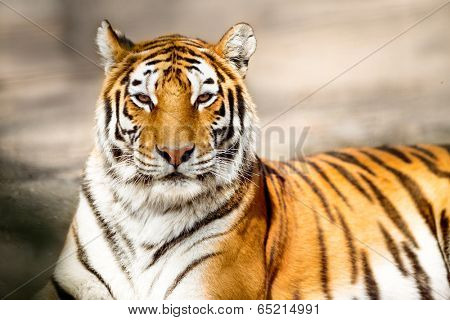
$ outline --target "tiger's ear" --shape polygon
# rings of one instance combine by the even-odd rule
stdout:
[[[243,78],[245,77],[249,59],[256,50],[256,39],[254,35],[252,27],[248,24],[244,23],[238,23],[228,30],[215,47],[215,51],[220,55],[230,62]]]
[[[96,41],[100,55],[101,55],[104,68],[106,73],[111,67],[111,66],[118,62],[125,56],[127,52],[133,48],[134,43],[118,30],[114,30],[111,25],[107,20],[103,20],[100,27],[98,29]]]

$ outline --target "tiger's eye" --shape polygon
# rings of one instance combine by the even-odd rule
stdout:
[[[205,93],[200,95],[197,97],[197,104],[207,102],[212,96],[213,95],[209,93]]]
[[[147,104],[151,102],[151,98],[147,95],[143,94],[139,94],[135,96],[139,102]]]

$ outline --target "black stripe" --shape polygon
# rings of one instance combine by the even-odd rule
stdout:
[[[399,211],[395,207],[392,203],[375,185],[371,180],[362,174],[360,174],[361,178],[367,183],[372,190],[376,197],[379,203],[387,215],[390,219],[403,234],[405,237],[413,243],[415,247],[418,247],[417,243],[413,235],[410,230],[408,225],[403,219]]]
[[[441,211],[440,220],[440,227],[442,232],[442,236],[444,244],[443,249],[446,256],[446,259],[450,259],[450,225],[448,217],[446,215],[446,211],[445,209]]]
[[[411,145],[413,146],[409,146],[409,148],[412,148],[428,156],[433,159],[437,159],[436,155],[432,152],[429,150],[424,148],[417,145]]]
[[[221,252],[215,252],[217,253],[213,253],[207,254],[193,261],[176,277],[174,281],[171,285],[167,290],[164,296],[164,299],[167,299],[169,295],[173,292],[178,285],[183,279],[187,274],[197,267],[202,263],[208,259],[215,257],[221,254]]]
[[[160,269],[156,275],[154,277],[148,289],[148,295],[150,295],[156,282],[158,281],[161,275],[161,274],[164,270],[164,268],[160,268]]]
[[[99,272],[91,265],[86,252],[81,244],[78,234],[74,227],[72,227],[72,232],[74,236],[75,242],[77,249],[77,257],[79,261],[85,268],[88,271],[96,277],[105,287],[108,291],[112,298],[115,299],[110,286],[108,283],[107,284]]]
[[[446,209],[445,209],[441,211],[440,220],[440,226],[442,234],[442,248],[444,259],[447,263],[447,278],[450,285],[450,269],[449,271],[450,265],[450,225],[449,220],[446,214]]]
[[[202,52],[200,51],[195,51],[192,49],[185,46],[174,46],[175,52],[176,50],[178,54],[179,52],[190,55],[196,57],[198,57],[202,55]]]
[[[115,138],[120,141],[124,141],[124,139],[122,135],[122,129],[120,123],[120,116],[119,112],[120,102],[120,92],[118,89],[115,94],[115,99],[116,117],[116,123],[115,134]]]
[[[196,246],[208,240],[220,237],[227,234],[231,232],[232,231],[231,229],[226,231],[217,233],[207,236],[204,237],[196,241],[183,252],[186,252],[190,250]]]
[[[126,85],[128,83],[129,79],[129,74],[132,72],[128,72],[125,76],[124,75],[120,82],[121,85]]]
[[[246,214],[243,214],[238,220],[238,221],[231,226],[231,227],[226,230],[222,232],[212,234],[208,236],[206,236],[196,241],[187,248],[184,252],[187,252],[196,246],[208,240],[214,239],[228,234],[232,232],[238,228],[242,222],[248,218]]]
[[[229,61],[234,65],[237,70],[238,68],[238,70],[242,68],[242,64],[243,60],[238,57],[231,57],[233,58],[229,58]]]
[[[267,197],[266,204],[268,211],[267,226],[268,230],[272,228],[272,215],[273,201],[274,197],[281,210],[276,210],[279,217],[279,230],[275,233],[276,237],[273,241],[273,243],[270,247],[269,262],[267,263],[266,274],[266,281],[265,290],[266,294],[265,299],[272,299],[272,288],[279,271],[279,263],[275,262],[280,260],[285,250],[287,235],[286,216],[285,218],[286,210],[286,204],[281,194],[281,191],[284,187],[285,180],[283,176],[279,174],[277,170],[263,163],[259,160],[261,167],[261,172],[263,176],[263,181],[265,181],[265,196]],[[274,190],[274,193],[270,193],[268,189],[269,180]],[[265,237],[265,249],[268,245],[267,240]],[[276,181],[278,182],[278,188]]]
[[[450,172],[447,172],[439,169],[433,162],[422,156],[416,153],[412,152],[411,154],[415,157],[419,159],[432,173],[441,178],[445,178],[450,179]]]
[[[123,113],[125,117],[129,119],[130,121],[134,119],[133,118],[132,116],[128,111],[128,109],[125,104],[123,108]],[[137,126],[134,126],[133,130],[135,131],[137,130]],[[130,131],[132,130],[127,130]]]
[[[75,297],[73,296],[69,293],[63,288],[61,286],[55,278],[53,275],[51,278],[51,281],[55,289],[57,295],[60,300],[75,300]]]
[[[399,269],[403,276],[407,276],[408,274],[404,266],[403,261],[401,257],[400,252],[394,240],[387,230],[385,229],[381,223],[379,223],[379,227],[383,236],[387,248],[391,254],[394,259],[396,267]]]
[[[219,81],[218,83],[218,90],[217,94],[218,96],[223,98],[224,97],[223,92],[222,86],[221,85]]]
[[[374,176],[376,175],[373,171],[364,164],[360,162],[357,158],[350,154],[343,152],[331,151],[324,153],[326,154],[337,159],[357,166]]]
[[[138,57],[134,55],[132,56],[131,56],[125,60],[126,64],[131,65],[135,63],[138,59]],[[134,44],[132,43],[129,45],[133,46]]]
[[[424,196],[420,188],[414,180],[404,173],[390,166],[389,166],[377,157],[369,152],[362,150],[359,151],[363,153],[369,157],[370,159],[395,175],[397,179],[403,186],[407,191],[414,203],[417,209],[425,221],[433,235],[436,235],[436,226],[433,213],[432,206]]]
[[[187,229],[186,229],[177,236],[159,247],[154,254],[152,259],[148,265],[147,264],[147,269],[151,267],[165,254],[172,248],[198,231],[213,222],[226,216],[239,206],[241,201],[244,197],[246,186],[242,185],[236,192],[228,202],[218,209],[214,211],[209,213],[206,217],[201,220],[197,221],[194,225]]]
[[[273,207],[271,199],[270,192],[268,186],[268,174],[264,164],[258,156],[256,156],[258,163],[258,167],[261,178],[263,190],[264,198],[265,212],[265,216],[266,230],[270,230],[271,226],[271,222],[273,221]],[[268,265],[264,260],[264,264],[266,267],[266,277],[265,290],[266,294],[264,298],[270,295],[270,287],[271,283],[269,283],[270,270],[272,270],[267,267],[270,266],[270,260]],[[264,238],[263,253],[263,258],[267,257],[265,251],[268,245],[269,232],[265,232]],[[272,252],[273,248],[269,248],[271,252],[270,257],[272,257]]]
[[[105,96],[104,98],[104,102],[105,120],[105,131],[107,135],[109,132],[109,123],[111,122],[112,116],[111,98]]]
[[[173,40],[174,39],[169,39],[165,38],[167,39],[158,39],[154,40],[150,43],[144,46],[143,49],[147,51],[148,50],[153,50],[160,49],[150,55],[150,57],[147,56],[144,60],[147,60],[159,54],[160,50],[161,50],[166,46],[170,44]]]
[[[286,180],[284,176],[279,172],[278,172],[276,168],[272,167],[265,163],[264,168],[265,172],[265,176],[268,177],[272,184],[274,189],[275,194],[271,194],[276,197],[278,205],[279,205],[283,212],[286,210],[286,203],[281,190],[285,190],[285,184]],[[276,187],[276,186],[278,182],[279,188]]]
[[[176,41],[178,41],[182,42],[187,45],[193,46],[197,48],[206,48],[204,47],[208,45],[201,40],[197,39],[196,38],[194,42],[192,39],[180,39]]]
[[[306,163],[310,165],[321,177],[325,180],[338,195],[349,208],[351,208],[350,204],[349,204],[347,199],[339,190],[320,167],[319,166],[319,165],[311,161],[307,160]]]
[[[135,256],[136,254],[136,250],[133,243],[129,237],[127,237],[127,236],[120,225],[116,224],[114,229],[115,229],[116,234],[120,235],[120,236],[126,245],[132,256]],[[125,203],[125,209],[127,210],[128,208]],[[124,205],[123,201],[122,203],[121,201],[121,205]]]
[[[116,237],[117,231],[111,226],[108,223],[101,214],[96,206],[91,192],[87,181],[82,182],[82,191],[94,215],[99,226],[102,230],[104,236],[107,242],[116,261],[119,265],[122,271],[126,274],[127,278],[131,281],[131,275],[124,261],[124,260],[128,260],[126,254],[123,249],[119,244]]]
[[[141,247],[145,249],[145,250],[152,251],[156,246],[155,244],[151,243],[144,243],[140,245],[142,246]]]
[[[444,144],[443,145],[439,145],[437,146],[447,151],[450,156],[450,144]]]
[[[246,108],[245,101],[242,93],[242,89],[238,84],[236,87],[236,98],[237,102],[238,114],[240,121],[240,128],[241,134],[243,133],[244,129],[244,120]]]
[[[232,92],[229,88],[228,90],[228,101],[230,113],[230,119],[229,126],[227,132],[227,134],[223,142],[228,140],[231,139],[234,135],[234,97]]]
[[[139,128],[137,128],[137,131],[133,138],[133,143],[135,143],[140,137],[143,131],[142,128],[140,131]]]
[[[201,64],[201,62],[199,60],[192,58],[182,56],[178,56],[178,60],[183,60],[189,63],[194,64]],[[209,78],[203,83],[214,83],[213,80],[214,79]],[[206,82],[210,79],[213,82]]]
[[[320,223],[318,216],[315,214],[316,225],[317,227],[318,239],[320,251],[320,259],[321,263],[320,274],[322,289],[326,299],[331,300],[332,298],[330,291],[329,283],[328,266],[328,262],[327,249],[325,243],[324,235]]]
[[[335,169],[353,186],[368,200],[371,202],[373,202],[372,198],[369,194],[360,184],[352,174],[342,166],[332,162],[325,160],[321,160],[327,163]]]
[[[211,54],[207,52],[203,52],[203,55],[207,57],[211,62],[217,71],[217,69],[219,69],[224,72],[229,79],[233,81],[235,80],[235,76],[230,72],[229,68],[219,61]],[[225,80],[220,80],[222,81],[226,80],[224,79]],[[219,78],[221,77],[220,75]]]
[[[129,215],[133,215],[134,212],[131,210],[131,206],[129,201],[124,200],[114,189],[111,189],[111,193],[115,202],[121,205],[122,208],[125,214],[126,213]]]
[[[157,64],[161,62],[168,62],[166,61],[171,60],[171,59],[170,55],[169,58],[165,59],[156,59],[145,63],[146,66],[149,66]],[[150,71],[151,74],[151,70],[147,70],[146,72]]]
[[[325,196],[322,191],[309,177],[305,175],[293,165],[288,162],[286,162],[282,164],[286,166],[287,166],[293,171],[303,180],[309,185],[313,192],[317,195],[323,206],[326,212],[329,219],[333,222],[335,221],[334,217],[331,212],[330,207]]]
[[[363,249],[361,252],[362,260],[362,264],[364,273],[364,277],[366,289],[366,292],[369,298],[373,300],[379,300],[380,298],[379,294],[379,290],[372,271],[371,267],[370,267],[368,259],[367,254]]]
[[[134,157],[134,160],[137,161],[137,162],[145,167],[159,167],[159,165],[157,165],[149,163],[144,162],[144,161],[137,157]],[[166,157],[168,157],[167,155]]]
[[[335,207],[335,211],[337,212],[339,220],[342,226],[342,230],[343,230],[346,241],[347,246],[349,250],[349,258],[351,266],[351,283],[354,284],[356,283],[358,273],[357,262],[357,255],[355,246],[353,241],[353,236],[349,227],[345,220],[340,211],[337,207]]]
[[[132,81],[132,85],[135,86],[140,85],[142,82],[139,80],[136,79]]]
[[[414,271],[414,276],[419,293],[422,300],[429,300],[433,299],[430,288],[429,283],[429,278],[421,266],[417,256],[414,252],[408,245],[407,243],[402,243],[403,249],[410,261],[412,267]]]
[[[193,164],[196,166],[197,166],[205,164],[211,161],[212,159],[213,158],[208,158],[208,159],[201,161],[200,161],[196,163]],[[198,156],[198,158],[201,158],[201,156]],[[202,157],[204,155],[203,153]]]
[[[120,74],[124,74],[124,75],[120,82],[121,85],[128,85],[130,77],[130,75],[134,70],[133,65],[137,60],[137,58],[135,57],[130,57],[129,59],[125,61],[125,62],[122,66],[122,70],[117,73]],[[108,92],[113,88],[111,87],[106,91]],[[110,83],[113,84],[113,82]]]
[[[168,45],[169,43],[165,44],[169,46],[167,46],[161,47],[156,50],[145,57],[143,61],[146,62],[160,55],[161,56],[170,53],[175,50],[175,46],[171,45],[173,44]]]
[[[197,67],[193,65],[189,66],[187,66],[186,69],[190,70],[188,71],[195,70],[201,74],[203,74],[203,72]]]
[[[225,106],[223,100],[222,102],[219,110],[215,112],[215,114],[220,116],[223,117],[225,116]]]
[[[216,68],[217,75],[219,79],[220,82],[225,82],[225,78],[222,73],[222,72],[217,69]]]
[[[173,48],[170,46],[166,48],[158,51],[153,52],[143,59],[142,63],[145,63],[145,65],[150,66],[155,65],[167,59],[171,60],[171,56],[169,53],[168,57],[165,57],[165,59],[159,59],[151,60],[154,58],[159,55],[164,55],[170,52],[166,50]]]
[[[411,163],[412,161],[402,152],[396,148],[394,147],[388,146],[384,145],[386,146],[382,146],[376,147],[376,149],[387,153],[401,160],[406,163]]]
[[[120,161],[122,156],[123,156],[123,152],[118,146],[112,145],[111,146],[111,151],[116,161]],[[111,172],[113,172],[112,170]]]
[[[222,158],[230,160],[233,160],[235,157],[239,149],[240,144],[240,140],[236,140],[236,142],[231,146],[225,150],[221,150],[227,152],[225,153],[220,153],[216,156],[219,158]],[[244,157],[243,159],[245,159]]]
[[[166,77],[174,71],[174,67],[173,65],[169,65],[169,67],[165,68],[167,69],[162,70],[163,74],[163,77]],[[171,79],[170,77],[169,80]]]
[[[266,270],[266,282],[265,289],[266,295],[265,299],[272,300],[272,294],[273,284],[278,274],[280,269],[279,264],[274,262],[279,258],[282,257],[282,253],[280,248],[280,246],[285,247],[285,229],[284,225],[280,221],[280,228],[276,238],[273,240],[273,244],[270,249],[269,260]]]

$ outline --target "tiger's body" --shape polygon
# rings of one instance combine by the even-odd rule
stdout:
[[[239,24],[229,30],[217,45],[179,36],[165,36],[149,42],[135,44],[113,30],[108,23],[103,23],[98,36],[100,51],[105,59],[106,81],[97,108],[97,133],[96,146],[89,157],[84,174],[79,206],[54,273],[53,282],[60,297],[73,297],[79,299],[425,299],[450,299],[449,275],[450,243],[450,155],[448,147],[425,145],[405,147],[346,149],[315,155],[299,161],[275,162],[259,159],[255,152],[255,130],[257,121],[253,104],[243,82],[249,58],[257,46],[249,25]]]

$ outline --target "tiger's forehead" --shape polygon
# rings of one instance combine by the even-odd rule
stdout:
[[[194,103],[198,95],[206,92],[213,93],[217,93],[219,86],[218,76],[214,67],[201,54],[196,52],[199,48],[184,46],[180,46],[177,41],[169,41],[166,46],[161,46],[159,50],[140,53],[143,57],[136,62],[130,71],[128,90],[130,94],[135,94],[144,93],[149,95],[156,105],[158,100],[156,93],[157,88],[164,88],[167,84],[171,84],[172,91],[174,87],[183,92],[191,91],[191,103]],[[154,45],[154,42],[149,43]]]
[[[201,49],[210,47],[210,44],[200,39],[195,38],[191,38],[178,34],[171,34],[160,36],[152,40],[141,42],[135,44],[137,48],[141,51],[150,50],[157,48],[161,48],[168,44],[173,45],[183,46],[182,50],[197,49]]]

